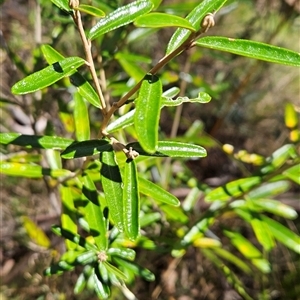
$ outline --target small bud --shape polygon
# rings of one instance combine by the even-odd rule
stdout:
[[[214,16],[216,14],[212,13],[208,13],[203,19],[201,23],[201,27],[203,28],[204,32],[207,32],[209,28],[213,27],[215,25]]]
[[[69,0],[69,6],[71,9],[75,9],[79,7],[79,0]]]

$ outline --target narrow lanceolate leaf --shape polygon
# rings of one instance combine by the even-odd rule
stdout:
[[[53,170],[46,168],[42,168],[42,167],[38,165],[22,163],[12,162],[0,162],[0,173],[11,176],[23,177],[32,178],[41,178],[46,175],[55,178],[68,176],[73,175],[71,174],[73,173],[68,170],[62,169],[57,169]]]
[[[61,157],[65,159],[70,159],[88,156],[91,156],[100,153],[104,151],[112,151],[112,147],[110,143],[108,141],[101,139],[103,140],[90,140],[79,142],[74,142],[69,146],[61,153]]]
[[[50,1],[62,10],[66,11],[67,12],[71,11],[70,6],[69,8],[68,0],[52,0]]]
[[[88,112],[86,104],[84,100],[80,94],[75,92],[74,97],[74,120],[75,124],[76,136],[77,140],[80,141],[89,140],[90,138],[90,125]]]
[[[78,8],[75,9],[80,11],[96,17],[104,17],[105,15],[105,13],[101,10],[96,7],[88,5],[82,4],[80,4]]]
[[[120,232],[124,232],[123,211],[123,196],[122,181],[119,168],[117,164],[114,151],[108,151],[106,152],[102,152],[100,156],[100,160],[102,164],[101,169],[101,181],[109,211],[112,220]]]
[[[98,95],[90,84],[79,72],[75,72],[74,74],[70,76],[70,80],[73,85],[76,86],[80,95],[93,105],[98,108],[101,108],[101,103]],[[62,55],[49,45],[43,45],[42,44],[41,49],[46,60],[47,60],[48,64],[53,64],[56,62],[64,59],[64,56]]]
[[[63,137],[47,136],[24,135],[19,133],[0,133],[0,143],[3,144],[10,144],[27,147],[33,148],[46,149],[50,149],[63,150],[73,143],[74,142],[72,139],[62,138]]]
[[[267,224],[271,232],[275,238],[276,239],[281,243],[295,252],[299,254],[300,254],[300,236],[295,233],[285,226],[274,220],[266,216],[262,215],[261,220],[266,224]]]
[[[144,150],[149,153],[155,153],[157,147],[158,139],[158,128],[160,115],[161,103],[162,88],[162,84],[158,77],[157,77],[148,73],[142,83],[138,98],[136,101],[136,110],[134,118],[134,123],[139,142]]]
[[[171,205],[175,206],[179,206],[180,204],[179,200],[173,195],[168,192],[159,186],[141,177],[138,177],[138,181],[139,187],[141,193],[150,197],[157,201],[165,203]]]
[[[284,171],[283,174],[284,175],[288,178],[290,179],[299,185],[300,185],[300,164],[298,164]]]
[[[95,268],[93,272],[94,284],[94,288],[97,295],[99,299],[108,299],[108,298],[110,295],[110,290],[108,286],[103,282],[102,282],[101,278],[96,269]]]
[[[110,274],[111,273],[112,273],[119,278],[126,281],[128,279],[126,275],[117,268],[111,264],[106,261],[103,262],[103,263],[106,268]]]
[[[216,12],[223,6],[226,1],[227,0],[204,0],[191,11],[186,18],[192,25],[196,30],[197,31],[201,28],[201,23],[206,14]],[[175,50],[177,48],[188,38],[191,33],[191,31],[187,29],[182,28],[178,28],[175,32],[169,41],[166,53],[168,54]]]
[[[293,66],[300,66],[300,53],[290,50],[283,48],[278,47],[267,44],[254,41],[240,39],[236,39],[224,37],[208,36],[210,37],[204,37],[196,41],[195,45],[208,48],[227,52],[243,56],[261,60],[275,63]]]
[[[17,94],[24,94],[31,93],[49,86],[53,84],[64,77],[69,76],[76,72],[76,69],[85,63],[84,59],[77,57],[70,57],[55,63],[45,68],[26,77],[20,81],[15,84],[12,88],[12,93]]]
[[[135,20],[134,25],[138,27],[162,28],[169,27],[178,27],[185,28],[191,31],[195,31],[195,29],[193,25],[187,20],[178,16],[168,14],[164,13],[151,13],[139,17]]]
[[[227,201],[231,199],[232,198],[238,197],[249,191],[249,190],[255,186],[260,183],[261,179],[259,176],[255,176],[257,177],[252,177],[240,179],[230,182],[223,186],[217,188],[208,193],[205,198],[206,201]]]
[[[136,164],[134,160],[125,163],[124,180],[123,196],[124,222],[125,232],[130,240],[134,240],[138,237],[140,229],[139,217],[140,205],[139,192],[138,188],[137,171]]]
[[[106,229],[106,221],[104,217],[103,212],[98,199],[98,193],[96,187],[94,183],[87,173],[82,176],[83,187],[82,185],[82,192],[84,196],[88,199],[88,203],[84,208],[85,220],[88,222],[91,234],[94,238],[96,244],[99,250],[106,250],[108,245],[108,239]]]
[[[207,103],[211,100],[211,96],[204,92],[200,92],[197,98],[179,97],[175,99],[168,97],[163,97],[162,100],[162,105],[165,106],[177,106],[182,104],[183,103]]]
[[[125,148],[129,149],[131,148],[136,151],[141,155],[149,156],[164,157],[175,157],[182,158],[201,157],[205,157],[207,154],[206,150],[203,147],[196,145],[186,143],[169,141],[159,141],[158,143],[157,150],[156,152],[152,154],[145,151],[140,144],[140,143],[135,142],[127,144]]]
[[[88,35],[88,39],[92,40],[108,32],[132,22],[140,15],[148,13],[153,7],[153,3],[148,0],[137,0],[127,5],[120,7],[102,19],[93,27],[91,29]]]

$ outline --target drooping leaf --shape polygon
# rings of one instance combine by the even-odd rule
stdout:
[[[108,285],[101,280],[101,278],[96,269],[94,269],[93,273],[94,285],[94,289],[99,299],[108,299],[108,298],[110,295],[110,290]]]
[[[168,192],[159,186],[141,177],[138,177],[138,181],[139,187],[141,193],[150,197],[157,201],[165,203],[171,205],[175,206],[179,206],[180,204],[179,200],[173,195]]]
[[[88,223],[91,235],[93,236],[96,244],[100,250],[106,250],[108,246],[108,242],[106,226],[106,222],[105,218],[103,214],[103,209],[102,209],[98,199],[98,193],[95,185],[88,174],[84,174],[82,177],[82,184],[83,182],[82,191],[83,195],[88,199],[88,202],[84,209],[85,218]]]
[[[123,195],[122,180],[119,168],[116,160],[114,151],[105,151],[100,154],[100,160],[102,164],[101,169],[101,181],[109,211],[111,218],[116,226],[120,232],[124,232],[123,209]]]
[[[201,28],[201,23],[206,14],[216,12],[223,6],[226,1],[227,0],[204,0],[199,4],[190,12],[186,18],[186,20],[190,22],[197,32]],[[188,38],[191,33],[191,31],[187,29],[182,28],[178,28],[172,36],[168,44],[167,51],[166,49],[166,54],[168,54],[175,50],[177,48]]]
[[[105,16],[105,13],[97,7],[84,4],[81,4],[75,9],[80,11],[96,17],[100,17],[101,18]]]
[[[206,195],[205,200],[209,202],[212,201],[227,201],[234,197],[238,197],[246,193],[252,188],[261,182],[261,178],[259,176],[255,176],[255,177],[244,178],[240,179],[230,182],[223,186],[217,188],[213,190]]]
[[[185,157],[189,158],[196,157],[204,157],[207,155],[206,151],[203,147],[196,145],[185,143],[169,141],[160,141],[158,142],[157,151],[154,153],[150,153],[144,150],[140,144],[136,142],[127,144],[126,147],[127,149],[131,148],[138,152],[141,155],[161,157],[180,157],[184,158]]]
[[[26,147],[42,149],[52,149],[63,150],[73,143],[74,141],[71,139],[53,136],[42,136],[28,135],[17,133],[0,133],[0,143],[3,144],[12,144]]]
[[[106,261],[103,262],[104,265],[107,269],[109,273],[113,273],[116,277],[126,281],[127,280],[127,276],[124,273],[114,266]]]
[[[185,28],[193,32],[195,29],[193,25],[187,20],[178,16],[168,14],[164,13],[151,13],[149,14],[143,15],[139,17],[134,21],[134,25],[138,27],[162,28],[169,27],[178,27]]]
[[[95,91],[93,87],[91,85],[80,73],[76,71],[73,75],[70,76],[70,80],[73,85],[77,87],[79,94],[93,105],[98,108],[101,108],[101,103],[98,95]],[[64,56],[62,55],[49,45],[43,45],[42,44],[41,49],[45,58],[49,64],[52,64],[64,59]]]
[[[37,91],[49,86],[61,79],[67,76],[69,76],[75,73],[77,68],[84,64],[85,60],[81,58],[77,57],[68,57],[45,68],[26,77],[12,86],[12,93],[17,94],[25,94]]]
[[[75,295],[76,295],[80,293],[85,289],[87,281],[87,279],[84,273],[82,273],[79,275],[74,287],[74,291],[73,289]]]
[[[254,41],[240,39],[236,39],[224,37],[211,36],[207,36],[200,39],[195,42],[196,45],[199,46],[231,53],[260,60],[281,64],[293,66],[300,66],[300,53],[287,49],[278,47],[271,45]]]
[[[61,157],[65,159],[70,159],[82,157],[87,156],[91,156],[100,153],[104,151],[112,151],[112,147],[110,143],[108,141],[101,139],[103,140],[88,140],[80,142],[74,142],[69,146],[61,153]]]
[[[298,235],[282,224],[266,216],[262,215],[261,218],[264,223],[267,224],[274,237],[281,243],[295,252],[299,254],[300,254],[300,236]]]
[[[136,111],[134,117],[134,123],[138,139],[142,147],[146,151],[153,154],[156,150],[158,141],[158,128],[160,115],[161,103],[162,88],[162,84],[158,77],[150,74],[147,74],[144,79],[141,86],[139,93],[138,99],[135,101],[136,105]]]
[[[120,7],[106,16],[106,17],[100,20],[96,25],[92,27],[87,36],[90,41],[108,32],[120,27],[128,24],[134,21],[137,17],[141,15],[149,12],[153,7],[153,2],[146,0],[138,0],[124,6]]]
[[[74,97],[74,118],[76,134],[76,139],[79,141],[89,140],[90,138],[90,125],[88,112],[86,104],[84,100],[80,94],[75,92]]]
[[[123,215],[124,222],[125,232],[130,240],[134,240],[138,237],[140,229],[139,219],[140,206],[139,191],[138,186],[137,171],[136,164],[134,160],[125,163],[124,177],[123,200],[123,205],[124,217]]]

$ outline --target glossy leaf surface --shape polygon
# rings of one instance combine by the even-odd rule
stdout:
[[[197,31],[201,28],[201,23],[206,14],[216,12],[223,6],[226,1],[227,0],[204,0],[199,4],[190,12],[186,18],[192,25],[196,30]],[[172,36],[168,44],[168,46],[166,52],[168,54],[175,50],[177,48],[188,38],[191,33],[191,31],[186,29],[180,28],[175,31],[175,32]]]
[[[243,56],[261,60],[275,63],[288,65],[293,66],[300,66],[300,53],[291,50],[278,47],[254,41],[239,39],[228,38],[224,37],[208,36],[209,37],[204,37],[196,41],[195,44],[199,46],[231,53]]]
[[[101,105],[99,97],[92,86],[91,85],[80,73],[76,71],[73,75],[70,76],[70,80],[73,85],[77,87],[79,94],[93,105],[98,108],[101,108]],[[43,45],[42,44],[41,49],[45,58],[49,64],[52,64],[56,62],[64,59],[64,56],[62,55],[49,45]]]
[[[86,104],[84,100],[80,94],[75,92],[74,97],[74,118],[76,134],[76,139],[79,141],[89,140],[90,138],[90,125],[88,112]]]
[[[171,205],[175,206],[179,206],[180,204],[179,200],[173,195],[168,192],[159,186],[139,176],[138,181],[138,182],[140,190],[141,193],[150,197],[156,200],[157,201],[165,203]]]
[[[101,10],[94,6],[86,5],[84,4],[80,4],[78,8],[75,8],[80,11],[96,17],[104,17],[105,15],[105,13]]]
[[[196,98],[180,97],[174,99],[167,97],[163,97],[162,100],[162,105],[165,106],[177,106],[182,104],[183,103],[208,103],[211,99],[211,98],[208,94],[204,92],[200,92]]]
[[[69,76],[76,72],[76,69],[85,63],[84,59],[77,57],[70,57],[64,59],[49,66],[45,68],[26,77],[20,81],[15,84],[12,88],[12,93],[17,94],[24,94],[31,93],[49,86],[61,79],[67,76]]]
[[[161,102],[162,88],[162,84],[158,77],[154,76],[150,74],[147,74],[144,79],[141,86],[139,93],[138,99],[135,101],[136,105],[136,111],[134,117],[134,123],[138,139],[142,147],[146,151],[153,154],[156,150],[158,141],[158,129],[160,114]]]
[[[126,147],[128,150],[130,147],[136,151],[141,155],[149,156],[164,157],[176,157],[180,158],[180,157],[184,158],[184,157],[188,158],[195,157],[204,157],[207,155],[206,151],[203,147],[196,145],[185,143],[169,141],[159,141],[158,143],[157,150],[155,153],[151,154],[145,151],[140,144],[136,142],[127,144]]]
[[[178,27],[185,28],[191,31],[195,31],[195,30],[192,24],[187,20],[178,16],[168,14],[164,13],[152,13],[144,15],[143,15],[139,17],[135,20],[134,25],[138,27],[162,28],[169,27]]]
[[[153,7],[153,2],[146,0],[138,0],[124,6],[120,7],[106,16],[106,17],[100,20],[96,25],[92,27],[88,35],[87,34],[88,39],[92,40],[108,32],[132,22],[139,16],[143,14],[148,13]]]
[[[130,240],[134,240],[138,237],[140,229],[139,219],[140,205],[139,193],[137,175],[137,171],[136,164],[134,160],[125,163],[124,174],[123,200],[124,222],[125,232]]]
[[[51,0],[51,2],[61,9],[67,12],[71,11],[71,10],[68,3],[69,3],[68,0]]]
[[[124,232],[123,211],[123,195],[122,180],[119,168],[117,164],[114,151],[109,151],[107,152],[102,152],[100,156],[100,160],[102,164],[101,169],[101,181],[109,211],[109,215],[120,232]]]
[[[25,135],[18,133],[0,133],[0,143],[3,144],[12,144],[26,147],[42,149],[52,149],[63,150],[69,146],[74,141],[71,139],[53,136],[41,136],[29,135]]]
[[[100,153],[104,151],[112,151],[112,147],[110,143],[108,141],[104,140],[89,140],[85,141],[79,142],[74,142],[69,146],[61,153],[61,157],[65,159],[70,159],[94,155]]]

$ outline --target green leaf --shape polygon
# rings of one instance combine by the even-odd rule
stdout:
[[[123,194],[122,181],[120,171],[116,160],[114,151],[110,151],[106,152],[102,152],[100,155],[100,160],[102,164],[101,169],[101,181],[109,211],[111,218],[116,226],[120,232],[124,232],[123,209]]]
[[[29,135],[25,135],[18,133],[0,133],[0,143],[3,144],[12,144],[26,147],[42,149],[52,149],[63,150],[69,146],[74,141],[71,139],[53,136],[41,136]]]
[[[134,240],[138,237],[140,230],[139,216],[140,208],[139,190],[138,188],[137,171],[136,164],[134,160],[125,163],[124,174],[123,200],[123,215],[125,231],[126,234],[130,240]]]
[[[255,216],[250,222],[256,237],[259,243],[263,246],[264,250],[268,252],[274,248],[275,244],[274,238],[267,225],[261,220],[259,216]]]
[[[82,194],[89,200],[87,204],[84,208],[84,215],[85,219],[88,223],[90,230],[91,235],[93,236],[96,244],[99,250],[107,250],[108,244],[107,232],[106,227],[106,221],[102,211],[101,206],[98,199],[98,193],[96,187],[94,183],[88,174],[84,174],[82,177],[82,184],[83,182],[82,190]]]
[[[76,258],[76,262],[82,265],[91,264],[92,264],[97,261],[97,251],[93,250],[88,250],[90,251],[87,251],[78,255]]]
[[[94,288],[96,293],[100,300],[101,299],[108,299],[108,298],[110,295],[110,290],[108,286],[103,282],[101,281],[100,274],[99,276],[94,268],[93,274],[94,284]]]
[[[92,250],[96,251],[98,250],[96,246],[88,242],[87,240],[76,233],[74,233],[69,230],[56,225],[52,225],[51,229],[56,235],[61,236],[84,248],[88,250]]]
[[[168,14],[164,13],[152,13],[144,15],[143,15],[139,17],[135,20],[134,25],[138,27],[162,28],[169,27],[178,27],[185,28],[193,32],[195,31],[195,29],[191,23],[187,20],[178,16]]]
[[[231,53],[260,60],[281,64],[293,66],[300,66],[300,53],[295,52],[287,49],[274,46],[267,44],[254,41],[239,39],[228,38],[226,37],[208,36],[200,39],[195,42],[196,45],[199,46]]]
[[[87,281],[87,279],[84,273],[81,273],[78,277],[78,278],[74,287],[74,294],[76,295],[80,293],[85,289]]]
[[[70,12],[71,10],[69,6],[69,4],[68,0],[52,0],[50,1],[62,10],[67,11],[65,12]]]
[[[58,169],[52,170],[48,168],[42,168],[41,166],[37,165],[23,163],[7,162],[0,162],[0,172],[7,175],[12,176],[24,177],[29,178],[41,178],[44,176],[50,176],[54,178],[63,177],[73,175],[71,174],[73,173],[68,170],[62,169]]]
[[[211,99],[211,98],[208,94],[204,92],[200,92],[197,98],[193,98],[191,99],[187,97],[179,97],[175,99],[173,99],[169,97],[163,97],[162,100],[162,105],[165,106],[177,106],[182,104],[183,103],[208,103]]]
[[[139,93],[138,99],[135,101],[136,105],[136,111],[134,117],[134,123],[138,139],[141,145],[144,150],[150,153],[154,153],[156,151],[158,140],[158,128],[160,115],[161,103],[162,88],[162,84],[158,77],[150,74],[147,74],[144,79],[141,86]]]
[[[278,181],[264,184],[256,188],[249,192],[247,196],[251,199],[257,199],[273,197],[277,195],[281,194],[287,191],[290,187],[290,182],[281,180],[283,181]]]
[[[248,201],[247,201],[249,209],[253,210],[253,208],[258,210],[268,212],[273,214],[279,216],[289,219],[296,219],[298,215],[296,211],[291,207],[277,200],[273,200],[269,199],[260,198],[258,199],[252,199]]]
[[[69,76],[76,72],[77,68],[85,63],[84,59],[77,57],[70,57],[55,63],[45,68],[26,77],[20,81],[15,84],[11,89],[13,94],[25,94],[37,91],[49,86],[53,84],[64,77]]]
[[[216,12],[223,6],[226,1],[227,0],[204,0],[199,4],[190,12],[186,18],[187,22],[188,20],[196,30],[197,31],[201,28],[201,23],[206,14]],[[166,49],[166,54],[168,54],[172,52],[177,48],[190,36],[191,32],[190,30],[186,29],[178,28],[172,36],[168,44],[167,51]]]
[[[187,157],[185,158],[198,157],[204,157],[207,155],[206,151],[203,147],[196,145],[185,143],[169,141],[159,141],[158,143],[157,150],[155,153],[151,154],[147,152],[143,149],[139,143],[135,142],[127,144],[126,147],[128,149],[132,148],[133,150],[137,151],[140,155],[160,157],[175,157],[182,158]]]
[[[70,159],[88,156],[90,156],[106,151],[112,151],[112,147],[110,143],[103,139],[101,140],[90,140],[79,142],[74,142],[69,146],[61,153],[61,157],[65,159]]]
[[[271,232],[276,239],[284,245],[292,250],[297,253],[300,254],[300,236],[295,233],[289,229],[285,226],[274,220],[266,216],[262,215],[261,220],[266,224],[267,224]]]
[[[175,206],[179,206],[180,205],[180,201],[173,195],[168,192],[159,186],[139,176],[138,179],[139,188],[141,193],[152,198],[157,201],[165,203],[171,205]]]
[[[107,268],[108,272],[112,273],[117,277],[121,279],[126,281],[127,280],[127,276],[117,268],[111,264],[106,261],[103,262],[103,263],[106,268]]]
[[[153,7],[153,2],[146,0],[138,0],[124,6],[120,7],[106,16],[106,17],[100,20],[96,25],[92,27],[87,36],[88,39],[92,40],[108,32],[120,27],[128,24],[134,21],[140,15],[148,13]]]
[[[135,259],[136,253],[133,249],[127,248],[109,248],[107,252],[107,254],[113,256],[117,256],[123,258],[127,260],[133,261]]]
[[[74,116],[76,135],[76,139],[79,141],[89,140],[90,138],[90,125],[88,112],[86,104],[84,100],[81,95],[78,92],[74,94]]]
[[[300,164],[298,164],[284,171],[283,174],[284,175],[288,178],[295,182],[296,184],[300,185]]]
[[[75,72],[74,74],[70,76],[70,80],[73,85],[77,87],[79,94],[84,98],[90,103],[96,107],[101,109],[101,103],[98,95],[90,84],[79,72]],[[62,55],[54,49],[49,45],[43,45],[42,44],[41,49],[46,60],[47,60],[48,64],[52,64],[56,62],[64,59],[64,56]]]
[[[227,230],[223,230],[224,234],[228,237],[233,245],[234,246],[248,259],[250,259],[252,263],[264,273],[268,273],[272,270],[270,270],[270,266],[268,261],[262,257],[262,253],[247,239],[239,233]]]
[[[227,201],[231,199],[232,198],[238,197],[246,193],[252,188],[257,185],[261,182],[261,178],[259,176],[255,176],[255,177],[244,178],[240,179],[230,182],[223,186],[217,188],[213,190],[206,195],[205,200],[209,202],[212,201]]]
[[[105,16],[105,13],[101,10],[93,6],[82,4],[80,4],[79,7],[78,7],[75,9],[80,11],[96,17],[100,17],[101,18]]]
[[[118,118],[107,126],[107,132],[112,133],[119,130],[134,124],[134,119],[135,109],[132,110]]]
[[[298,122],[299,122],[297,113],[293,104],[291,103],[287,103],[285,106],[285,124],[287,128],[292,129],[297,127]]]

